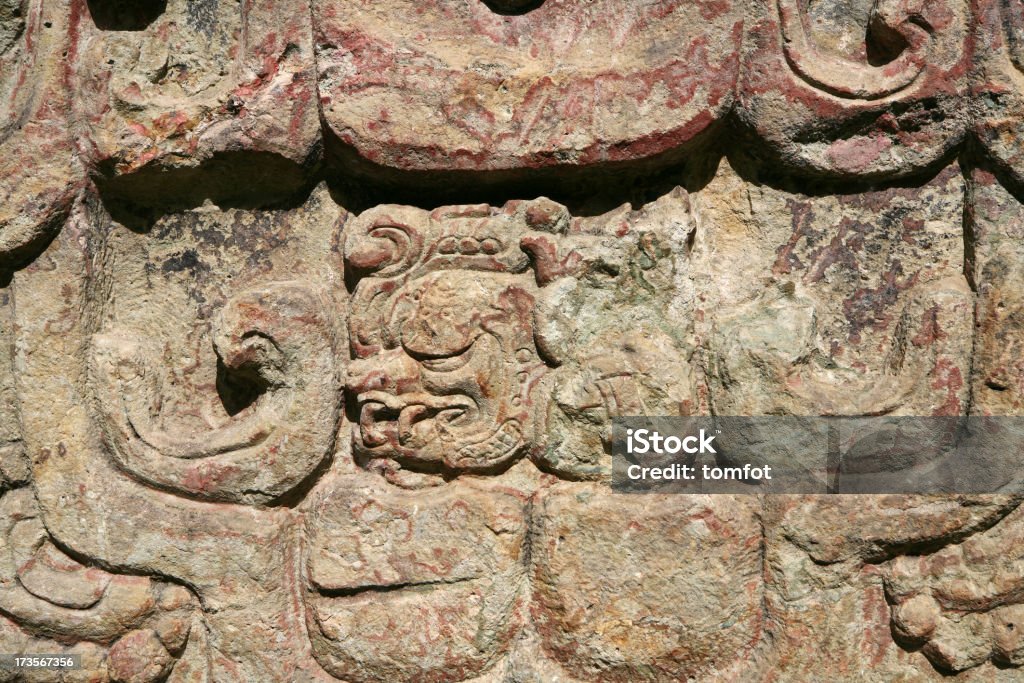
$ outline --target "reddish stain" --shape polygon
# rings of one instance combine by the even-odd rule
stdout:
[[[939,358],[936,363],[931,374],[933,378],[931,387],[936,390],[946,390],[947,394],[945,402],[933,410],[933,416],[955,416],[961,414],[961,403],[957,395],[958,391],[963,388],[964,382],[960,369],[949,358]]]
[[[922,318],[921,325],[917,334],[911,339],[911,343],[918,347],[922,347],[930,345],[936,341],[945,339],[947,335],[940,327],[938,321],[938,305],[935,305],[922,313]]]

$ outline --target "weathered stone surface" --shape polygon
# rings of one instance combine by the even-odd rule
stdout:
[[[954,166],[917,189],[898,188],[815,198],[769,188],[749,190],[749,206],[738,216],[711,193],[716,226],[707,232],[719,257],[737,264],[746,278],[720,280],[714,267],[707,275],[712,298],[705,304],[706,318],[713,321],[709,346],[711,403],[717,415],[865,415],[869,414],[958,415],[967,410],[969,365],[973,335],[973,297],[964,273],[964,243],[959,223],[963,212],[964,181]],[[760,242],[761,261],[739,257]]]
[[[316,162],[319,140],[310,16],[304,4],[287,0],[249,4],[171,0],[130,5],[116,0],[77,1],[79,12],[69,31],[80,48],[75,59],[76,115],[87,134],[89,161],[106,174],[127,174],[151,166],[162,170],[189,168],[231,153],[264,152],[300,165]]]
[[[1015,634],[1020,616],[1022,591],[1019,511],[1015,511],[994,527],[931,555],[920,557],[899,557],[891,562],[887,578],[887,592],[897,607],[894,613],[894,630],[902,637],[921,646],[924,653],[937,665],[947,670],[959,671],[973,667],[991,658],[1004,665],[1019,666],[1021,658],[1019,637]]]
[[[494,469],[528,453],[546,468],[574,478],[596,478],[611,471],[604,449],[610,439],[608,418],[644,410],[674,414],[694,410],[697,399],[689,361],[694,351],[690,329],[672,329],[665,316],[693,308],[691,302],[665,296],[664,285],[686,275],[685,241],[692,230],[687,194],[679,190],[635,212],[626,207],[595,218],[572,218],[565,207],[545,199],[510,203],[499,210],[484,205],[443,207],[431,213],[417,209],[383,206],[365,212],[344,226],[348,280],[354,283],[349,324],[353,355],[347,387],[360,417],[353,453],[368,462],[381,459],[454,472]]]
[[[70,76],[67,64],[78,46],[67,37],[74,10],[65,2],[6,0],[0,8],[0,269],[6,270],[29,259],[60,226],[84,180],[84,172],[68,122],[71,94],[68,87]]]
[[[343,680],[359,681],[465,679],[482,674],[509,650],[525,618],[527,497],[478,480],[423,491],[396,491],[378,479],[367,486],[354,486],[348,481],[321,501],[321,513],[312,516],[309,571],[308,626],[315,656],[326,670]]]
[[[578,680],[727,680],[752,676],[765,634],[760,524],[757,499],[734,500],[724,497],[688,497],[681,501],[672,496],[610,498],[599,486],[558,485],[540,495],[535,508],[535,530],[532,540],[534,615],[546,652]]]
[[[1020,6],[1008,0],[519,1],[249,2],[0,1],[0,654],[80,654],[81,670],[0,672],[0,680],[128,682],[314,681],[391,682],[1021,680],[1024,663],[1024,526],[1019,495],[873,496],[627,495],[611,491],[611,419],[617,416],[1019,416],[1024,406],[1021,166]],[[791,461],[824,489],[856,464]],[[901,458],[929,459],[923,444]],[[1019,473],[1019,452],[1001,463]]]
[[[977,115],[975,130],[980,143],[1014,183],[1020,184],[1022,176],[1020,145],[1022,107],[1021,86],[1024,81],[1024,15],[1019,4],[1006,0],[978,0],[976,4],[977,20],[975,31],[975,84],[973,89],[974,105]]]
[[[751,2],[738,114],[764,141],[771,155],[800,172],[855,177],[899,176],[919,171],[933,164],[959,143],[969,123],[965,105],[972,54],[971,5],[965,0],[898,0],[804,3],[797,0],[755,0]]]
[[[667,152],[689,142],[729,111],[734,96],[743,23],[743,3],[733,0],[644,3],[616,0],[581,3],[563,1],[485,2],[474,0],[381,3],[364,0],[343,6],[328,2],[313,2],[321,104],[329,130],[362,157],[376,164],[408,170],[490,170],[625,161]]]

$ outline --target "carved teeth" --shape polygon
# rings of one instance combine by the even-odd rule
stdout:
[[[391,443],[413,448],[417,447],[430,432],[426,424],[429,419],[451,425],[475,413],[475,405],[465,396],[435,396],[421,392],[398,395],[375,391],[358,395],[357,400],[361,406],[359,422],[362,445],[368,448],[375,448]]]

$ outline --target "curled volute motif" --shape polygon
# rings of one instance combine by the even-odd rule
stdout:
[[[245,503],[265,503],[283,495],[307,477],[330,452],[338,415],[338,382],[334,359],[334,341],[326,307],[319,296],[302,283],[286,282],[261,287],[231,298],[215,322],[214,347],[226,371],[244,379],[260,394],[253,403],[219,427],[195,436],[176,435],[161,427],[160,380],[154,373],[155,364],[146,359],[149,345],[116,332],[94,336],[93,372],[98,409],[109,449],[119,466],[132,475],[155,486],[200,498]]]
[[[963,140],[967,124],[964,107],[974,46],[970,25],[972,11],[966,0],[860,0],[845,2],[810,2],[806,0],[763,0],[751,5],[756,21],[751,23],[745,47],[745,66],[738,94],[737,116],[754,130],[761,144],[788,167],[810,174],[862,179],[905,175],[926,169]]]
[[[873,100],[890,96],[910,86],[921,74],[928,60],[932,29],[927,20],[920,13],[912,11],[903,3],[892,9],[892,2],[876,2],[872,9],[869,21],[869,32],[886,36],[890,42],[903,43],[900,54],[887,63],[878,65],[862,63],[827,53],[819,49],[810,35],[806,13],[800,10],[800,0],[777,0],[786,59],[793,70],[811,85],[838,97],[854,99]]]

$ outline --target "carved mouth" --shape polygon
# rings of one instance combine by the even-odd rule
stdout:
[[[405,449],[417,449],[449,427],[473,421],[478,413],[476,403],[466,396],[436,396],[424,393],[415,393],[395,395],[377,391],[362,393],[357,398],[360,409],[359,423],[362,446],[369,450],[389,446]]]

